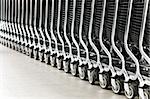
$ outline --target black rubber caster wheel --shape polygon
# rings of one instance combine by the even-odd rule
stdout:
[[[66,73],[69,73],[70,71],[70,60],[66,60],[64,61],[63,62],[63,68]]]
[[[56,56],[51,56],[50,61],[51,59],[51,66],[54,67],[56,66]]]
[[[87,69],[84,65],[83,67],[78,67],[79,74],[79,78],[82,80],[85,80],[87,77]]]
[[[129,86],[129,91],[128,93],[125,89],[125,96],[129,99],[134,99],[134,98],[136,95],[138,90],[136,90],[135,85],[134,87],[131,83]]]
[[[35,60],[39,60],[39,51],[37,50],[34,51],[34,56]]]
[[[75,64],[70,64],[71,73],[73,76],[77,76],[78,74],[78,63],[73,63]]]
[[[7,41],[6,47],[9,47],[9,45]]]
[[[60,71],[63,67],[63,58],[57,58],[56,62],[57,60],[57,67]]]
[[[12,48],[12,44],[10,44],[9,46],[10,50]]]
[[[28,46],[27,51],[27,56],[31,55],[30,54],[30,48]]]
[[[144,92],[144,99],[150,99],[150,92],[146,90]]]
[[[110,83],[110,78],[108,74],[99,74],[99,83],[101,88],[106,89],[107,89]],[[100,77],[101,77],[101,78],[100,79]]]
[[[50,53],[46,53],[45,62],[46,64],[50,64]]]
[[[41,54],[39,55],[40,57],[39,58],[41,62],[44,62],[44,52],[43,51],[39,53]]]
[[[34,53],[32,48],[29,49],[29,54],[30,58],[34,58]]]
[[[88,79],[89,83],[93,85],[93,83],[94,85],[98,74],[98,71],[97,73],[95,69],[92,70],[88,70]]]
[[[115,82],[116,86],[112,86],[112,91],[116,94],[120,94],[123,89],[123,86],[120,80],[116,79],[115,78]]]

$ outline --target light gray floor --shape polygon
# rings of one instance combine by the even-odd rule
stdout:
[[[70,74],[67,74],[62,71],[57,70],[57,69],[39,62],[24,55],[20,53],[7,48],[0,45],[0,99],[125,99],[124,95],[116,95],[110,90],[105,90],[100,88],[99,86],[91,85],[86,81],[81,81],[78,77],[74,77]]]

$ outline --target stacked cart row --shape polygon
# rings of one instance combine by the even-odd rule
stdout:
[[[79,76],[80,79],[89,81],[89,83],[94,84],[98,82],[101,88],[106,89],[111,87],[113,92],[117,94],[124,93],[127,98],[132,99],[135,97],[139,97],[141,99],[150,99],[150,4],[149,0],[0,0],[0,43],[12,49],[22,53],[30,57],[45,63],[51,66],[56,67],[60,70],[64,70],[66,73],[70,73],[74,76]]]

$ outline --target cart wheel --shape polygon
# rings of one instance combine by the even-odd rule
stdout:
[[[27,49],[26,54],[28,57],[29,55],[29,51]]]
[[[36,54],[36,60],[39,60],[39,51],[37,49]]]
[[[23,48],[23,54],[26,54],[26,51],[24,47]]]
[[[39,58],[42,63],[43,58],[42,60],[43,56],[41,51],[39,54]]]
[[[133,99],[136,95],[136,91],[138,90],[135,90],[135,86],[131,85],[129,85],[129,94],[125,89],[125,96],[129,99]]]
[[[15,49],[15,45],[13,43],[12,48],[14,51]]]
[[[43,53],[43,61],[45,64],[46,60],[45,62],[46,59],[46,55],[44,51]]]
[[[20,45],[16,44],[16,51],[19,51],[19,46]]]
[[[37,50],[33,49],[34,59],[36,59],[36,51]]]
[[[16,50],[16,46],[15,42],[13,46],[14,50]]]
[[[116,94],[117,94],[121,93],[122,89],[122,85],[120,80],[116,79],[115,81],[116,87],[114,86],[112,86],[112,91]]]
[[[50,57],[47,53],[45,56],[45,62],[46,64],[50,64]]]
[[[6,47],[8,47],[8,41],[6,44]]]
[[[87,73],[86,75],[87,71],[85,67],[80,67],[78,68],[79,74],[80,79],[85,80],[87,75]]]
[[[29,52],[30,58],[34,58],[34,55],[32,47],[31,49],[30,47]]]
[[[93,85],[95,83],[96,79],[96,71],[94,70],[88,70],[88,79],[89,83]]]
[[[39,57],[41,62],[45,61],[44,60],[44,53],[42,52],[40,52],[40,57]]]
[[[54,67],[56,66],[56,58],[57,57],[53,56],[51,58],[51,66]]]
[[[38,60],[39,60],[39,51],[37,49],[35,52],[35,59]]]
[[[65,71],[67,73],[69,73],[70,69],[70,61],[63,61],[64,72]]]
[[[107,74],[99,74],[102,75],[102,82],[99,78],[99,83],[101,88],[105,89],[108,88],[109,84],[109,78]],[[100,77],[100,76],[99,75],[99,77]]]
[[[27,53],[26,53],[28,57],[29,55],[29,48],[27,48]],[[19,47],[19,51],[21,52],[21,47]]]
[[[60,59],[57,58],[57,67],[60,71],[61,70],[63,66],[62,67],[63,63],[63,59],[62,58]]]
[[[15,43],[15,49],[17,52],[17,45]],[[5,44],[4,45],[5,47]]]
[[[9,45],[9,48],[13,48],[11,46],[11,42]]]
[[[150,92],[146,91],[144,91],[144,99],[150,99]],[[141,99],[142,99],[142,98],[141,97]]]
[[[24,46],[23,49],[23,54],[26,54],[26,50]]]
[[[71,69],[71,73],[73,76],[77,76],[78,72],[78,64],[76,63],[77,64],[72,64],[70,65]]]
[[[4,42],[4,47],[5,45],[5,40]]]
[[[20,52],[23,53],[22,45],[20,45]]]

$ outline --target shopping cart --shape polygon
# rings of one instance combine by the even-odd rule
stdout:
[[[114,93],[122,93],[120,92],[124,91],[124,86],[123,84],[126,77],[127,71],[125,69],[126,63],[125,59],[127,59],[129,57],[126,52],[124,46],[124,35],[126,31],[126,28],[128,24],[127,23],[130,18],[128,15],[129,11],[130,7],[131,9],[132,0],[122,0],[118,1],[118,7],[116,20],[118,20],[115,23],[112,34],[111,35],[111,39],[112,47],[111,51],[112,59],[112,63],[113,69],[116,71],[113,71],[113,73],[111,77],[111,81],[112,89]]]
[[[91,2],[93,1],[89,0],[82,0],[81,15],[80,14],[81,19],[80,19],[79,34],[79,38],[80,44],[79,42],[80,52],[80,57],[78,71],[79,71],[79,75],[80,79],[84,80],[85,79],[87,78],[87,71],[88,65],[90,61],[89,60],[89,51],[87,46],[88,42],[87,36],[88,38],[88,33],[89,23],[91,15]]]
[[[67,12],[65,12],[66,6],[65,8],[66,2],[65,0],[58,0],[58,10],[57,14],[58,12],[57,20],[57,24],[56,31],[55,31],[57,35],[58,41],[58,46],[57,44],[58,48],[58,52],[59,52],[57,55],[57,60],[56,58],[57,66],[57,67],[59,70],[63,68],[63,61],[66,54],[65,53],[65,39],[64,34],[65,30],[64,32],[65,26],[64,22],[68,20],[65,20],[65,17],[67,16],[65,16]]]
[[[73,2],[72,6],[70,4],[69,8],[70,7],[69,9],[71,9],[71,6],[72,8],[72,22],[70,24],[71,24],[70,29],[71,27],[70,33],[71,31],[72,42],[73,40],[72,45],[72,56],[73,54],[70,66],[71,74],[75,76],[79,75],[78,74],[79,59],[80,55],[79,40],[79,32],[78,34],[79,30],[80,19],[81,9],[82,4],[81,6],[82,1],[80,0],[73,0]],[[69,27],[69,22],[68,21],[68,25]],[[71,17],[71,14],[70,15]],[[69,29],[68,30],[69,32]]]
[[[110,78],[112,74],[110,73],[114,71],[114,70],[112,66],[112,59],[110,50],[111,48],[111,35],[113,27],[113,25],[115,21],[114,18],[115,20],[116,14],[116,7],[118,2],[117,2],[114,0],[108,0],[103,3],[103,14],[105,13],[105,15],[103,15],[103,18],[102,20],[100,29],[101,29],[99,33],[99,39],[101,48],[100,51],[100,59],[101,65],[99,67],[100,70],[99,75],[99,83],[102,89],[103,88],[108,88],[109,85],[110,87]]]
[[[56,59],[58,52],[58,48],[57,41],[58,43],[57,39],[56,35],[57,35],[55,31],[56,31],[57,27],[57,23],[58,11],[58,0],[54,0],[56,1],[52,0],[51,11],[51,19],[50,24],[51,22],[50,26],[51,34],[51,39],[52,43],[51,44],[52,48],[52,52],[50,56],[51,67],[52,66],[56,66]]]
[[[69,11],[72,9],[70,7],[74,5],[70,4],[70,2],[71,1],[67,0],[65,2],[65,10],[64,8],[65,13],[63,14],[65,14],[64,23],[64,31],[65,45],[65,54],[63,62],[64,71],[67,73],[70,72],[70,66],[72,59],[71,61],[72,57],[72,50],[71,39],[72,41],[71,36],[71,32],[67,30],[69,30],[69,27],[71,29],[69,26],[68,28],[68,24],[70,20],[68,19],[71,19],[71,16],[69,16]]]
[[[141,59],[141,55],[139,51],[139,47],[138,49],[139,43],[138,45],[140,31],[142,24],[142,17],[144,12],[143,12],[145,4],[143,1],[139,0],[133,0],[133,3],[130,4],[131,7],[129,11],[129,15],[130,19],[128,21],[128,25],[126,29],[126,31],[124,37],[124,43],[125,49],[129,56],[130,57],[126,58],[126,66],[125,70],[127,71],[127,76],[125,78],[124,88],[125,90],[125,94],[127,98],[132,98],[138,95],[138,88],[140,80],[139,77],[139,72],[140,68],[139,61]]]
[[[39,22],[40,12],[40,0],[35,0],[34,3],[34,25],[33,23],[34,26],[33,27],[34,33],[36,37],[34,38],[35,42],[35,45],[33,53],[34,51],[34,57],[37,61],[39,58],[39,51],[41,47],[40,41],[41,39],[41,35],[38,30],[39,25],[40,21]]]
[[[139,72],[140,70],[139,75],[139,95],[141,98],[142,99],[149,99],[150,97],[150,61],[149,54],[150,56],[149,52],[150,54],[149,46],[150,42],[149,44],[149,34],[150,26],[149,28],[150,24],[149,26],[150,19],[149,21],[150,11],[150,4],[149,0],[144,0],[146,1],[142,1],[144,2],[144,6],[143,15],[142,23],[140,31],[139,40],[139,48],[141,55],[141,59],[139,61],[140,65]]]
[[[44,18],[44,23],[45,21],[44,26],[44,32],[47,39],[46,40],[45,42],[46,44],[45,54],[44,52],[45,56],[44,58],[46,63],[49,64],[50,64],[50,55],[52,51],[51,43],[50,30],[50,25],[49,24],[51,16],[48,15],[52,12],[48,9],[50,9],[52,2],[52,1],[47,0],[43,1],[45,2],[45,11],[44,15],[46,15],[42,18]]]
[[[30,37],[31,45],[29,45],[29,56],[32,58],[34,58],[34,47],[36,47],[36,41],[35,40],[36,36],[34,32],[34,2],[35,4],[34,0],[30,0],[29,7],[30,7],[29,10],[30,8],[29,15],[29,24],[28,29],[29,27],[29,32],[30,32],[32,36]],[[22,41],[24,42],[23,39]],[[23,9],[23,8],[22,7],[22,9]],[[22,35],[23,35],[23,34],[22,33]]]
[[[88,71],[88,79],[91,84],[94,84],[96,80],[97,82],[98,80],[99,66],[101,65],[100,62],[100,55],[99,51],[101,47],[100,46],[99,41],[99,37],[100,25],[102,21],[101,21],[103,14],[103,4],[104,2],[100,0],[93,0],[92,5],[92,9],[93,7],[91,14],[92,12],[90,23],[89,31],[88,35],[89,43],[88,50],[89,48],[89,58],[91,62],[91,64],[89,64]]]

